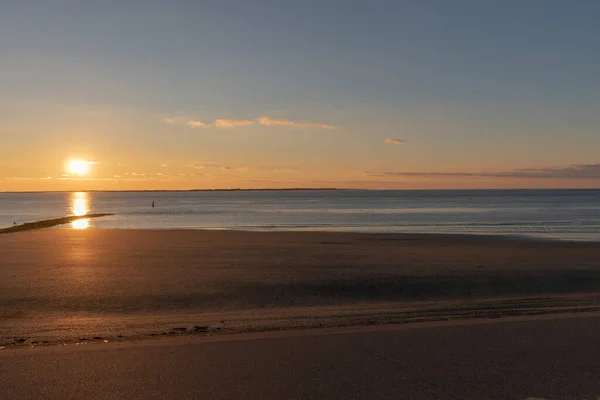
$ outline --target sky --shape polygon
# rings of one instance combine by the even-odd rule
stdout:
[[[600,23],[600,2],[593,0],[409,0],[405,1],[263,0],[122,0],[116,1],[3,0],[0,6],[0,191],[328,187],[382,189],[514,188],[600,188]],[[69,166],[73,159],[87,164],[86,172],[80,175]]]

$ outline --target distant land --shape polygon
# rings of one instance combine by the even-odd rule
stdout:
[[[82,192],[87,192],[91,193],[98,192],[118,192],[116,193],[125,192],[223,192],[242,191],[246,192],[257,191],[351,191],[366,191],[370,189],[357,189],[335,188],[260,188],[252,189],[231,188],[227,189],[186,189],[176,190],[178,189],[170,190],[155,190],[151,189],[141,190],[80,190],[72,190],[64,191],[60,190],[44,191],[0,191],[0,193],[59,193]]]
[[[268,191],[277,192],[284,191],[365,191],[422,192],[449,192],[454,191],[471,192],[484,191],[488,192],[523,191],[541,192],[546,191],[571,191],[599,191],[600,187],[596,188],[490,188],[484,189],[474,188],[464,189],[466,188],[456,189],[447,188],[439,189],[378,189],[356,188],[265,188],[245,189],[239,188],[217,189],[143,189],[121,190],[100,190],[96,189],[90,190],[52,190],[12,191],[4,191],[0,190],[0,194],[23,193],[28,193],[32,194],[41,193],[75,193],[79,192],[94,193],[132,193],[187,192],[245,192]]]

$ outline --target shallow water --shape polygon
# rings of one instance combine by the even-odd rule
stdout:
[[[111,192],[69,193],[0,193],[0,227],[72,215],[83,215],[91,213],[109,213],[115,215],[94,220],[85,219],[74,222],[67,227],[81,229],[89,228],[170,229],[182,228],[203,229],[276,230],[320,230],[366,232],[447,233],[458,234],[507,234],[575,240],[600,240],[600,190],[447,190],[443,191],[252,191],[178,192]]]

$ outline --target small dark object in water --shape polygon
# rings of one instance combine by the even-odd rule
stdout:
[[[122,335],[118,335],[118,338],[122,338],[125,336]]]
[[[103,340],[103,337],[95,336],[97,337],[93,337],[93,340]]]
[[[21,339],[16,339],[14,340],[18,343],[23,343],[27,340],[23,338],[19,338]]]
[[[85,338],[80,338],[79,341],[86,341],[89,339]]]
[[[187,328],[185,327],[177,327],[172,329],[174,330],[172,331],[183,331],[181,332],[187,331]]]
[[[155,201],[153,200],[152,204],[152,208],[156,207],[155,206]]]

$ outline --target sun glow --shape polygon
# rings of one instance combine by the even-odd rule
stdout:
[[[84,216],[88,214],[90,210],[88,204],[88,194],[84,192],[78,192],[74,193],[71,201],[71,214],[78,217]],[[86,218],[87,219],[79,219],[72,222],[71,225],[73,229],[85,229],[89,227],[90,223],[90,219]]]
[[[85,216],[88,212],[87,203],[87,199],[83,198],[75,198],[73,201],[73,215],[78,216]]]
[[[86,229],[89,227],[90,219],[81,219],[72,222],[72,228],[75,229]]]
[[[67,166],[67,170],[70,174],[82,176],[87,174],[89,171],[91,162],[87,161],[78,159],[73,159],[68,162]]]

